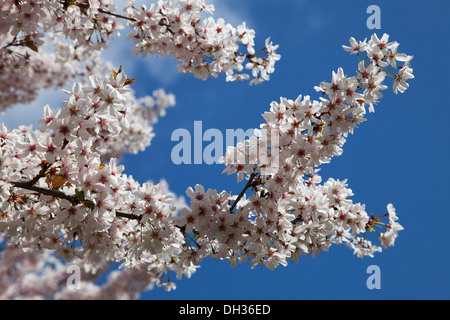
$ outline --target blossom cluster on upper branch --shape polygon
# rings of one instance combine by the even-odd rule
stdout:
[[[247,80],[252,76],[251,84],[256,84],[269,79],[269,75],[273,72],[275,63],[281,58],[276,52],[277,46],[267,39],[264,48],[257,52],[254,48],[255,31],[247,27],[245,23],[235,27],[221,19],[216,20],[204,14],[214,12],[214,7],[203,0],[159,1],[148,8],[146,6],[136,7],[134,1],[129,1],[122,12],[118,12],[117,1],[111,0],[0,0],[0,112],[17,103],[29,103],[35,99],[40,90],[48,88],[60,88],[78,77],[86,77],[93,74],[104,74],[101,52],[107,48],[112,38],[119,35],[126,25],[130,30],[128,36],[134,43],[133,54],[138,55],[157,54],[163,56],[170,56],[177,60],[180,72],[191,73],[196,77],[204,79],[226,73],[226,81]]]

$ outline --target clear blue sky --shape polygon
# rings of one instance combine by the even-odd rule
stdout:
[[[176,95],[177,103],[155,127],[156,136],[149,149],[142,153],[124,157],[125,172],[140,181],[166,179],[174,192],[183,196],[187,187],[200,183],[209,188],[239,192],[243,186],[236,183],[235,176],[221,175],[222,165],[173,165],[170,158],[171,150],[176,143],[171,141],[171,132],[180,127],[193,132],[194,121],[203,120],[203,129],[216,128],[221,130],[258,127],[263,120],[260,114],[269,109],[270,102],[281,97],[294,98],[301,94],[318,98],[313,88],[322,81],[331,79],[331,72],[340,66],[351,75],[356,67],[356,58],[343,51],[340,45],[347,44],[350,36],[360,39],[369,38],[373,32],[390,34],[391,39],[400,42],[399,51],[415,56],[413,63],[415,77],[405,94],[396,95],[389,90],[376,109],[345,144],[344,153],[322,168],[322,178],[346,179],[354,193],[353,201],[365,203],[368,213],[385,214],[387,203],[392,202],[396,208],[403,228],[395,246],[372,258],[358,259],[346,246],[332,246],[330,251],[314,258],[308,257],[272,271],[257,268],[252,271],[247,263],[231,268],[227,262],[206,259],[192,279],[177,280],[177,290],[167,293],[159,287],[143,295],[142,299],[450,299],[449,248],[450,209],[447,201],[450,197],[449,137],[448,126],[450,111],[447,95],[450,41],[450,1],[398,0],[394,1],[360,0],[337,1],[287,0],[218,0],[216,19],[222,14],[234,24],[243,21],[256,30],[257,42],[262,47],[267,36],[280,45],[279,52],[282,56],[270,81],[252,88],[246,83],[227,83],[223,77],[205,82],[177,73],[174,61],[160,58],[144,60],[130,56],[121,63],[130,77],[136,78],[135,88],[140,96],[162,87]],[[367,267],[374,264],[381,268],[381,290],[370,290],[366,288]],[[381,30],[368,30],[366,8],[373,3],[381,8]]]

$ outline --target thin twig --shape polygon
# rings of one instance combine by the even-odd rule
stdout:
[[[233,211],[237,204],[243,196],[249,187],[252,185],[253,181],[257,174],[256,172],[253,172],[250,176],[248,181],[246,185],[242,191],[240,193],[230,208],[230,211]]]
[[[99,8],[98,11],[102,13],[114,16],[119,18],[126,19],[130,21],[136,22],[138,20],[136,19],[131,17],[116,13],[112,12]]]

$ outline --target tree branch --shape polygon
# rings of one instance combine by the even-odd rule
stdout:
[[[131,220],[136,220],[140,221],[142,217],[135,214],[122,212],[120,211],[116,211],[116,217],[122,218],[133,219]]]
[[[243,196],[247,190],[252,184],[254,179],[257,175],[258,174],[254,171],[250,176],[248,181],[245,187],[244,188],[240,193],[230,208],[230,211],[233,211],[237,204]]]
[[[67,200],[75,205],[82,203],[88,203],[91,205],[96,206],[92,201],[79,199],[76,195],[68,195],[65,193],[58,190],[53,189],[49,189],[38,187],[33,185],[38,181],[32,182],[36,179],[32,179],[34,180],[22,182],[9,182],[15,187],[37,192],[41,194]],[[123,218],[131,219],[140,221],[142,217],[135,214],[118,211],[116,211],[116,217]]]
[[[119,18],[126,19],[130,21],[136,22],[137,20],[134,18],[130,17],[120,14],[112,12],[99,8],[98,11],[101,13],[111,15]]]
[[[25,181],[27,182],[9,182],[14,186],[20,188],[38,192],[38,193],[63,199],[70,201],[72,203],[77,203],[77,205],[80,201],[76,196],[72,196],[65,194],[65,193],[58,190],[52,189],[48,189],[31,185],[30,181]]]
[[[60,0],[59,3],[63,4],[63,9],[66,10],[70,5],[74,5],[79,7],[82,12],[82,13],[86,14],[87,9],[89,9],[90,5],[86,3],[72,2],[71,2],[67,0]],[[132,21],[138,21],[134,18],[130,17],[120,14],[112,12],[109,11],[101,8],[98,8],[98,12],[105,14],[111,15],[119,18],[126,19]]]

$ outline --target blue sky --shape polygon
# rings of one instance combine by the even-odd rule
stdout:
[[[206,259],[192,279],[177,280],[177,290],[168,293],[159,287],[144,294],[142,299],[450,299],[450,256],[449,243],[450,210],[447,202],[450,196],[448,159],[450,155],[450,146],[447,120],[450,116],[446,93],[450,63],[446,60],[450,46],[450,3],[445,1],[398,0],[394,1],[358,0],[339,1],[331,0],[314,1],[308,0],[217,0],[216,18],[223,16],[235,25],[244,20],[256,31],[257,48],[262,47],[267,36],[280,46],[278,51],[282,56],[270,81],[256,87],[243,83],[226,83],[224,77],[203,81],[176,72],[175,61],[164,58],[140,59],[127,52],[132,43],[118,42],[112,46],[110,57],[138,82],[134,85],[139,97],[161,87],[176,95],[177,103],[155,126],[156,136],[147,150],[137,155],[127,155],[123,160],[127,173],[141,181],[166,179],[174,192],[183,196],[187,187],[200,183],[207,188],[239,192],[245,182],[237,184],[234,176],[222,175],[223,165],[174,165],[169,157],[176,142],[171,141],[171,132],[182,127],[193,132],[194,121],[202,120],[204,129],[246,129],[258,127],[263,120],[261,114],[268,109],[271,101],[284,97],[295,99],[300,94],[318,98],[313,88],[324,80],[329,81],[333,70],[341,67],[351,75],[358,64],[355,56],[350,56],[340,47],[352,36],[358,39],[369,38],[373,31],[380,35],[387,33],[400,44],[399,51],[412,55],[415,78],[405,94],[396,95],[389,90],[376,109],[346,142],[343,154],[321,168],[323,178],[347,179],[354,194],[353,201],[365,203],[368,213],[383,214],[389,201],[394,204],[403,227],[395,246],[372,258],[358,259],[346,246],[332,246],[330,251],[313,258],[307,257],[273,271],[257,268],[252,270],[247,263],[231,268],[227,262]],[[367,7],[374,4],[381,8],[381,30],[370,30],[366,27]],[[370,290],[366,287],[367,269],[371,265],[379,265],[381,272],[381,290]],[[20,108],[16,108],[6,117],[0,116],[10,127],[19,121]],[[60,95],[51,98],[57,103]]]

